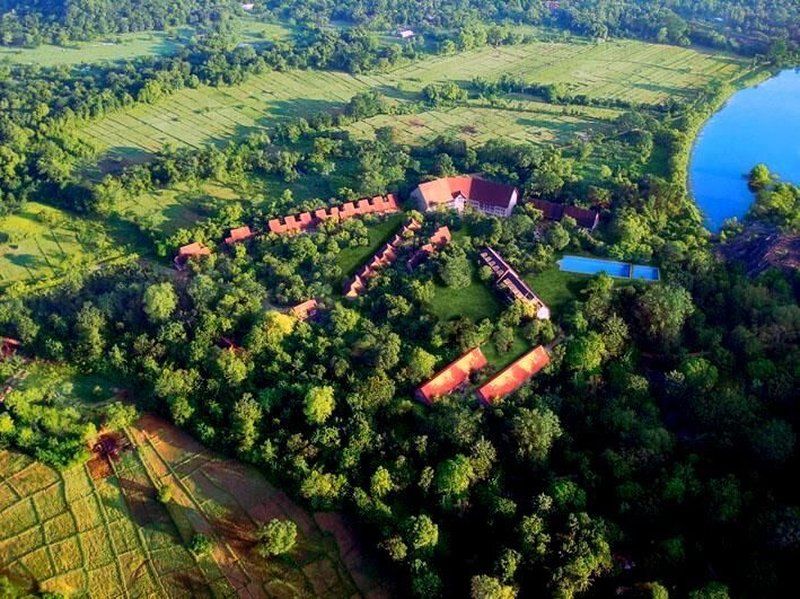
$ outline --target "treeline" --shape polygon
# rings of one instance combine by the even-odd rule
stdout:
[[[401,0],[390,4],[366,3],[360,0],[322,0],[311,6],[302,0],[273,0],[267,3],[274,14],[300,21],[327,23],[333,20],[343,20],[380,28],[407,26],[424,33],[462,25],[475,18],[488,22],[511,22],[560,27],[580,34],[603,39],[612,36],[624,36],[680,45],[696,43],[748,53],[770,54],[776,60],[786,60],[796,51],[800,42],[800,8],[794,0],[776,0],[755,3],[748,0],[733,0],[722,2],[711,0],[650,0],[643,2],[632,0],[565,0],[550,2],[523,0],[511,3],[500,0]]]
[[[752,219],[771,223],[780,227],[788,232],[796,233],[800,232],[800,187],[786,182],[781,182],[776,175],[770,172],[767,166],[762,163],[754,167],[749,176],[749,186],[756,195],[756,199],[749,211],[748,216]]]
[[[179,25],[206,25],[218,22],[238,8],[241,3],[230,0],[190,0],[179,2],[162,0],[0,0],[0,45],[8,45],[32,47],[43,43],[64,44],[71,40],[87,40],[100,35],[152,30],[160,30]]]

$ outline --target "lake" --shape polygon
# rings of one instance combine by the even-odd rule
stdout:
[[[746,175],[758,163],[763,162],[783,180],[800,184],[800,70],[786,70],[758,86],[737,92],[704,126],[695,144],[691,158],[689,184],[692,195],[706,217],[706,223],[711,231],[718,231],[725,219],[744,216],[754,198],[747,185]]]

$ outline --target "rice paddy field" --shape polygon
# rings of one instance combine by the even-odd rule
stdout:
[[[384,588],[372,563],[362,554],[358,540],[344,518],[334,513],[307,513],[253,469],[214,454],[165,421],[147,414],[115,439],[120,454],[113,459],[96,453],[87,463],[59,472],[15,451],[0,451],[0,572],[26,587],[71,596],[110,597],[349,597],[363,595],[384,596]],[[63,387],[70,398],[107,399],[111,391],[110,382],[78,376],[69,369],[34,364],[22,385],[45,384]],[[263,559],[254,554],[256,525],[274,518],[290,518],[299,529],[297,548],[281,558]],[[185,547],[197,532],[212,540],[212,550],[208,555],[194,556]],[[173,494],[165,504],[157,500],[157,489],[166,484]]]
[[[598,98],[619,98],[653,105],[674,97],[690,97],[714,79],[733,80],[746,72],[746,63],[730,57],[691,49],[621,40],[606,43],[572,42],[539,42],[499,48],[485,48],[449,56],[434,56],[378,74],[358,75],[327,71],[270,72],[251,77],[245,84],[231,87],[184,89],[154,104],[113,113],[86,125],[80,135],[103,155],[134,161],[167,145],[197,147],[210,143],[219,144],[287,119],[339,108],[357,93],[373,88],[400,102],[418,99],[418,92],[430,82],[450,80],[466,83],[478,75],[493,80],[505,73],[519,75],[535,83],[562,83],[570,90]],[[431,134],[431,129],[475,126],[475,119],[491,119],[492,125],[526,138],[559,139],[565,128],[579,131],[613,115],[613,111],[586,110],[581,118],[570,120],[552,114],[552,108],[530,102],[526,111],[469,108],[448,112],[446,117],[436,111],[403,119],[402,135],[412,139]],[[415,117],[424,124],[417,126]]]

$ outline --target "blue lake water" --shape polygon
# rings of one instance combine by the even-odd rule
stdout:
[[[713,231],[718,230],[726,219],[745,215],[754,198],[747,185],[746,176],[755,164],[763,162],[783,180],[800,184],[800,70],[786,70],[762,84],[736,93],[717,114],[704,125],[693,150],[690,166],[690,189],[696,202],[706,217],[706,225]]]

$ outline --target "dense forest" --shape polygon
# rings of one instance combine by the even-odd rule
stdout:
[[[327,0],[268,0],[253,7],[256,13],[308,23],[327,24],[334,22],[352,23],[375,29],[391,29],[401,26],[413,27],[425,35],[436,34],[476,19],[499,24],[512,22],[565,28],[577,33],[594,37],[626,36],[682,45],[696,43],[749,53],[770,53],[782,57],[797,50],[800,39],[800,9],[794,0],[772,0],[754,3],[749,0],[661,0],[646,2],[631,0],[564,0],[560,2],[543,2],[539,0],[521,0],[511,3],[500,0],[395,0],[391,2],[356,0],[331,1]],[[228,0],[195,0],[179,3],[151,0],[136,3],[130,0],[93,2],[86,0],[1,0],[0,44],[32,46],[45,42],[63,43],[71,39],[88,39],[96,35],[165,28],[185,24],[197,25],[218,22],[241,11],[241,3]]]
[[[193,0],[178,2],[163,0],[1,0],[0,4],[0,45],[34,46],[43,43],[65,43],[70,40],[89,39],[98,35],[150,30],[161,30],[178,25],[201,25],[219,21],[241,3],[228,0]]]
[[[64,284],[33,293],[8,293],[0,297],[0,334],[20,341],[22,355],[0,362],[0,379],[10,378],[26,359],[70,364],[81,372],[120,381],[143,410],[163,414],[207,445],[255,465],[313,509],[342,511],[352,515],[397,585],[397,596],[489,598],[603,596],[710,599],[791,596],[793,569],[800,559],[800,497],[789,473],[800,467],[797,437],[800,421],[800,282],[796,269],[768,268],[753,274],[734,260],[724,261],[686,189],[686,161],[697,128],[732,91],[716,80],[695,95],[650,105],[573,93],[565,85],[536,83],[518,75],[427,84],[402,105],[374,90],[358,94],[339,108],[287,121],[261,132],[203,148],[166,149],[105,176],[88,177],[78,168],[98,156],[74,134],[83,124],[108,112],[158,101],[183,88],[234,85],[258,74],[297,68],[369,73],[434,54],[524,42],[506,22],[556,26],[598,38],[624,35],[683,45],[698,41],[751,53],[772,52],[773,65],[785,60],[798,40],[797,2],[563,0],[557,3],[450,0],[439,2],[269,1],[254,12],[294,21],[293,38],[257,45],[240,45],[224,26],[227,2],[0,2],[2,43],[24,45],[193,23],[203,32],[177,54],[80,69],[0,64],[0,214],[12,214],[33,199],[59,206],[75,217],[113,220],[122,201],[183,184],[268,180],[288,189],[256,200],[208,205],[200,219],[167,235],[143,218],[131,221],[149,253],[131,263],[78,273]],[[494,139],[475,144],[446,134],[418,144],[400,143],[393,127],[377,127],[372,139],[359,139],[344,128],[359,120],[453,107],[471,100],[499,104],[521,95],[568,114],[578,106],[618,110],[602,134],[561,147]],[[368,246],[379,216],[325,224],[304,235],[265,234],[226,248],[220,243],[229,229],[246,223],[263,232],[272,217],[392,191],[425,237],[446,224],[454,241],[412,272],[405,265],[419,243],[404,238],[398,261],[367,282],[367,293],[351,303],[341,300],[341,254]],[[518,302],[505,305],[491,317],[437,317],[437,293],[453,298],[490,278],[474,258],[488,244],[517,269],[534,277],[548,271],[564,251],[659,265],[663,276],[659,283],[587,277],[551,322],[532,319]],[[551,364],[527,385],[493,406],[479,406],[458,393],[426,407],[413,399],[414,389],[443,365],[477,345],[507,357],[515,344],[551,347]],[[82,464],[97,429],[85,412],[55,405],[44,388],[9,394],[0,407],[0,447],[23,451],[58,469]],[[472,172],[518,186],[523,199],[509,218],[442,212],[419,214],[407,199],[420,180]],[[768,224],[787,236],[799,232],[800,191],[759,166],[749,176],[756,200],[745,223],[733,223],[719,236],[727,242],[753,223]],[[599,230],[582,229],[572,218],[548,221],[528,198],[593,207],[603,216]],[[341,181],[336,197],[298,200],[287,187],[306,177]],[[215,250],[180,273],[166,267],[178,247],[200,241]],[[374,32],[403,25],[418,28],[425,38],[401,46],[381,44]],[[633,156],[629,164],[585,175],[600,148]],[[320,300],[320,315],[306,322],[285,309],[313,297]],[[0,595],[17,592],[0,577]],[[333,20],[358,24],[351,28],[327,27]]]

